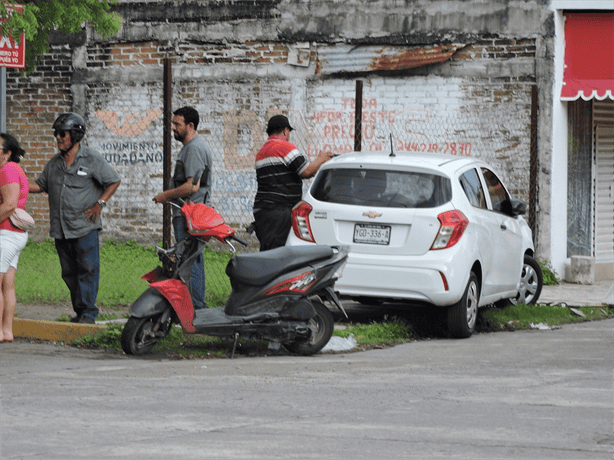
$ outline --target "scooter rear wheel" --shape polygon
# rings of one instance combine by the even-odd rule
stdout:
[[[310,337],[305,341],[299,341],[288,343],[282,345],[290,352],[301,355],[311,355],[317,353],[327,344],[331,337],[334,329],[334,319],[332,314],[328,308],[322,303],[318,301],[310,301],[316,311],[316,316],[307,323],[314,329]]]
[[[155,334],[153,331],[155,326],[158,322],[161,315],[146,317],[145,318],[130,317],[124,327],[121,338],[121,345],[123,350],[126,354],[137,355],[142,355],[151,351],[155,345],[167,335],[170,329],[170,323],[162,325]]]

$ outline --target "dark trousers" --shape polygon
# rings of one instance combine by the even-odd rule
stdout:
[[[286,241],[291,228],[291,216],[292,208],[288,206],[282,206],[278,206],[260,209],[254,214],[255,222],[255,229],[256,235],[260,243],[260,251],[270,250],[279,247],[285,246]]]
[[[61,268],[61,275],[70,292],[73,309],[77,315],[96,319],[99,312],[96,302],[99,285],[100,266],[99,249],[99,233],[97,229],[83,237],[71,239],[55,239],[55,246],[59,257]]]

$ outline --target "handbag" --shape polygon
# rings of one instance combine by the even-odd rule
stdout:
[[[23,209],[17,207],[14,212],[10,217],[11,223],[17,228],[26,231],[32,230],[35,226],[35,222],[31,215]]]

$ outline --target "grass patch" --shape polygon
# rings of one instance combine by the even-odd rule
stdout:
[[[160,265],[154,246],[142,246],[133,241],[119,243],[109,239],[101,246],[100,255],[101,272],[97,305],[109,308],[120,308],[133,303],[148,286],[147,282],[141,279],[142,275]],[[21,254],[15,284],[17,297],[20,303],[70,304],[70,294],[61,277],[61,269],[53,239],[49,239],[38,243],[29,241]],[[206,280],[206,300],[209,306],[223,305],[231,292],[230,282],[225,273],[225,268],[232,255],[231,251],[218,251],[204,249]]]
[[[568,307],[558,306],[517,304],[501,309],[493,308],[484,310],[483,315],[500,330],[519,329],[531,329],[531,323],[535,325],[541,323],[551,326],[559,326],[562,324],[603,319],[612,317],[614,313],[613,309],[606,307],[589,307],[575,308],[575,310],[581,311],[586,317],[579,316]]]
[[[94,333],[75,340],[73,344],[77,346],[81,346],[89,348],[103,349],[109,351],[121,351],[121,345],[120,341],[123,328],[123,324],[109,324],[104,330]]]
[[[359,345],[369,345],[396,344],[408,342],[415,338],[411,326],[407,322],[397,318],[388,319],[384,318],[383,322],[376,322],[364,325],[359,323],[348,326],[346,329],[335,329],[333,335],[346,338],[353,334]]]

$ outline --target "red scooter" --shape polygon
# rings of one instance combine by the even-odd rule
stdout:
[[[334,322],[332,314],[322,301],[329,301],[346,314],[334,290],[334,282],[340,277],[347,259],[347,253],[328,246],[283,247],[258,253],[237,254],[232,241],[247,245],[244,241],[235,236],[235,232],[214,209],[203,204],[185,203],[181,209],[188,223],[189,235],[168,250],[156,247],[162,265],[143,276],[151,285],[129,308],[130,317],[123,330],[120,343],[127,354],[140,355],[147,353],[161,340],[167,336],[174,324],[180,324],[185,333],[234,338],[231,359],[235,353],[239,338],[269,341],[269,348],[278,349],[282,344],[288,351],[302,355],[315,354],[327,344],[332,335]],[[190,270],[196,258],[212,238],[227,244],[234,254],[225,270],[230,279],[232,291],[224,307],[194,309],[190,291]]]

